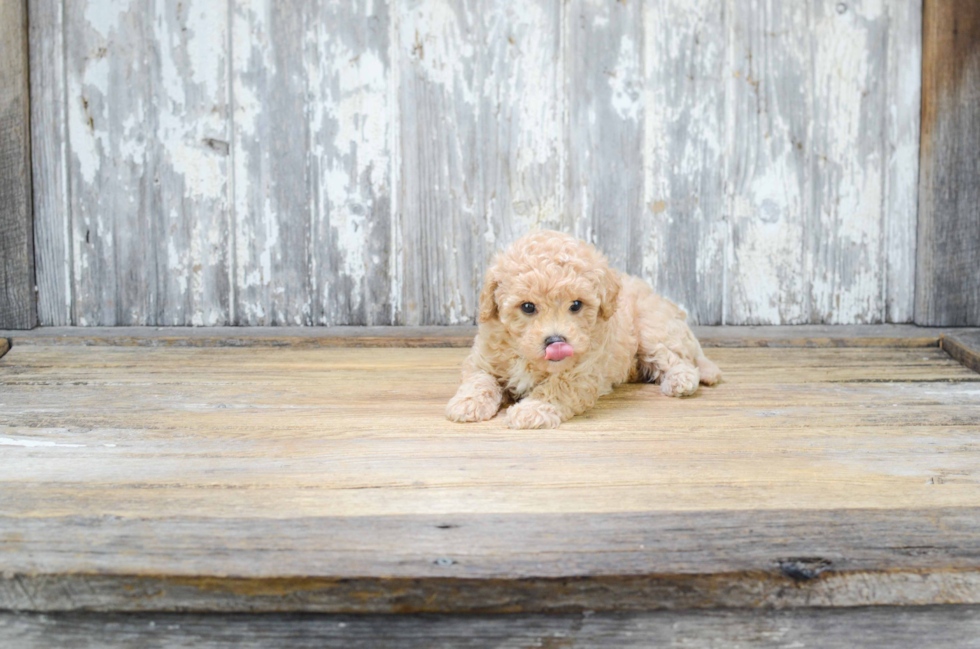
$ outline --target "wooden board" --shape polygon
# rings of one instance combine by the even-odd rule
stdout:
[[[710,0],[643,3],[643,34],[648,35],[643,41],[644,98],[643,133],[644,196],[629,236],[639,250],[629,271],[655,281],[655,286],[686,307],[692,322],[710,323],[734,322],[726,311],[729,227],[730,223],[726,162],[733,152],[727,115],[731,100],[726,90],[730,80],[729,57],[730,16]]]
[[[36,77],[34,123],[41,324],[49,325],[455,325],[473,322],[482,274],[495,252],[532,228],[559,228],[599,244],[619,268],[642,276],[703,324],[871,323],[911,321],[915,262],[922,16],[919,0],[820,0],[804,4],[733,0],[722,9],[708,0],[647,2],[452,0],[396,0],[339,6],[324,0],[181,2],[155,16],[148,0],[30,0]]]
[[[36,276],[38,288],[38,320],[45,325],[63,326],[75,324],[73,309],[74,272],[72,239],[71,208],[68,185],[71,173],[68,166],[67,99],[67,81],[65,75],[65,32],[63,0],[29,0],[30,47],[31,137],[33,160],[33,202],[36,237]]]
[[[9,0],[0,5],[0,329],[30,329],[37,325],[37,312],[34,273],[33,217],[31,195],[30,107],[27,38],[27,0]]]
[[[390,120],[394,114],[389,93],[390,10],[387,2],[354,2],[350,6],[316,0],[269,3],[255,0],[230,0],[234,138],[231,143],[234,164],[235,228],[233,247],[234,313],[230,323],[243,325],[388,324],[392,322],[388,271],[392,185]]]
[[[795,649],[810,647],[840,649],[864,646],[916,649],[925,646],[947,649],[980,648],[980,607],[905,607],[791,611],[700,611],[606,614],[451,616],[170,615],[166,614],[117,615],[71,614],[52,615],[0,614],[0,640],[11,649],[48,649],[52,647],[115,649],[176,649],[181,647],[252,649],[490,649],[527,647],[592,649],[670,647],[702,649],[725,647],[757,647],[763,649]]]
[[[980,147],[980,35],[980,5],[970,0],[925,0],[923,20],[923,67],[922,120],[915,319],[918,324],[963,326],[980,324],[980,274],[977,262],[980,257]]]
[[[644,111],[643,76],[644,2],[596,2],[592,0],[572,0],[564,3],[562,69],[566,94],[566,154],[564,213],[574,221],[574,234],[599,246],[607,255],[614,267],[636,273],[640,266],[643,239],[639,229],[645,216],[643,207],[645,142],[643,137]]]
[[[392,235],[392,276],[393,324],[458,324],[474,321],[483,273],[493,254],[532,227],[559,227],[562,222],[561,187],[563,136],[561,3],[555,0],[510,3],[491,0],[452,0],[448,2],[397,0],[392,4],[395,39],[392,52],[397,68],[397,114],[391,117],[392,128],[397,129],[399,151],[396,183],[400,190]]]
[[[476,331],[475,326],[377,327],[354,327],[218,327],[210,328],[162,327],[44,327],[29,331],[0,331],[0,336],[10,337],[23,345],[53,345],[235,347],[260,346],[293,347],[470,347]],[[857,347],[938,347],[941,336],[974,333],[976,328],[926,328],[909,325],[802,325],[798,326],[695,327],[694,331],[704,348],[723,347]]]
[[[980,603],[980,579],[977,435],[980,431],[980,377],[936,348],[715,348],[710,353],[726,373],[726,382],[691,399],[668,399],[651,385],[622,386],[591,412],[552,431],[510,431],[497,420],[475,425],[454,424],[442,418],[465,349],[131,348],[16,344],[0,364],[3,407],[0,411],[0,543],[0,609],[401,612],[538,611],[719,607],[854,606],[877,604]]]
[[[144,0],[109,3],[99,0],[64,3],[64,16],[55,11],[35,12],[40,20],[62,21],[66,87],[67,142],[62,153],[67,156],[73,325],[212,325],[229,323],[229,154],[230,123],[226,53],[228,9],[221,4],[204,2],[154,3]],[[63,248],[64,230],[49,213],[39,224],[39,250],[49,255]],[[35,48],[58,47],[52,33],[58,23],[36,25],[48,37],[39,39]],[[62,209],[53,193],[44,199],[56,201],[45,210]],[[43,300],[47,305],[64,299],[48,294]],[[37,192],[59,191],[47,184],[37,187]],[[56,175],[54,171],[40,174],[45,182]],[[54,87],[58,81],[56,68],[49,82]],[[51,137],[59,137],[57,116]],[[57,145],[44,140],[46,153]]]
[[[955,359],[970,369],[980,373],[980,331],[965,331],[942,336],[941,347]]]

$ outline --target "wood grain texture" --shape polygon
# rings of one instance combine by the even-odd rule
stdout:
[[[810,33],[808,27],[807,3],[729,2],[732,13],[729,40],[728,127],[733,138],[738,131],[742,144],[731,144],[725,173],[730,186],[730,239],[728,257],[728,296],[724,323],[755,324],[795,324],[808,321],[806,298],[808,290],[804,236],[810,208],[807,167],[810,145],[807,135],[809,125],[808,92],[812,87],[807,76],[811,66]]]
[[[472,323],[482,274],[494,252],[534,227],[558,228],[598,243],[618,267],[641,276],[689,310],[694,324],[750,324],[907,322],[912,313],[918,161],[921,11],[918,0],[776,3],[765,0],[623,2],[536,0],[519,6],[497,0],[402,0],[341,6],[321,0],[241,0],[164,8],[160,0],[84,1],[30,0],[39,19],[34,57],[46,64],[36,92],[52,99],[37,111],[39,222],[38,247],[47,257],[40,280],[43,324],[427,325]],[[126,74],[129,97],[104,110],[101,98],[120,92]],[[204,40],[191,35],[198,23],[214,25]],[[67,68],[58,73],[57,48],[67,48]],[[82,99],[97,98],[91,125]],[[152,95],[145,119],[133,112]],[[68,84],[62,100],[57,97],[59,73]],[[130,27],[112,36],[115,23]]]
[[[726,119],[728,48],[728,17],[715,1],[706,0],[698,2],[671,1],[643,3],[644,45],[644,190],[642,212],[637,215],[637,231],[628,233],[642,244],[642,261],[632,271],[651,281],[656,290],[685,307],[692,322],[717,324],[725,321],[728,225],[725,162],[730,152]]]
[[[0,5],[0,328],[30,329],[37,325],[31,186],[30,111],[27,36],[28,17],[26,0],[9,0]]]
[[[886,217],[884,195],[887,111],[884,87],[888,77],[888,17],[885,4],[878,0],[841,2],[826,1],[811,3],[805,25],[812,41],[809,63],[813,86],[808,90],[812,123],[808,134],[794,131],[806,145],[808,169],[803,173],[810,195],[804,218],[807,289],[805,320],[813,322],[881,322],[885,317],[884,290],[886,264],[882,256]],[[881,134],[876,138],[859,138],[858,133]]]
[[[40,345],[236,347],[263,346],[288,347],[470,347],[477,327],[464,326],[390,327],[225,327],[203,328],[169,327],[44,327],[29,331],[0,331],[0,336],[15,338],[18,344]],[[826,347],[895,347],[899,348],[938,347],[942,336],[976,333],[976,328],[924,328],[911,325],[801,325],[797,326],[696,326],[693,330],[704,348],[723,347],[821,348]]]
[[[473,321],[483,272],[494,253],[531,228],[561,226],[560,150],[562,146],[560,2],[540,0],[517,5],[497,0],[407,1],[397,2],[397,35],[401,204],[392,243],[398,260],[393,268],[394,324],[456,324]]]
[[[227,7],[204,1],[176,3],[135,0],[111,4],[95,0],[65,3],[68,124],[75,323],[80,325],[219,324],[228,320],[228,117],[225,49],[227,38]],[[61,231],[46,233],[45,237],[61,237]]]
[[[749,323],[846,322],[881,322],[908,318],[911,300],[908,284],[911,267],[909,233],[915,216],[906,191],[916,169],[908,160],[916,122],[914,104],[917,75],[906,71],[917,64],[915,47],[898,54],[889,42],[893,38],[907,44],[917,36],[918,14],[904,2],[815,2],[808,5],[737,3],[732,56],[735,68],[729,124],[745,142],[736,143],[729,161],[729,181],[733,183],[730,302],[725,322]],[[893,98],[893,92],[903,92],[901,102]],[[878,135],[865,138],[854,137],[859,133]],[[895,89],[886,84],[893,77]]]
[[[777,611],[687,611],[647,613],[473,616],[214,615],[141,614],[137,615],[47,614],[0,614],[0,640],[11,649],[47,649],[54,646],[69,649],[174,649],[191,646],[203,649],[515,649],[528,647],[592,649],[645,649],[652,647],[695,649],[716,649],[724,647],[757,647],[761,649],[847,649],[859,645],[911,649],[928,646],[940,649],[967,649],[980,647],[980,607],[903,607]]]
[[[567,106],[567,160],[564,211],[574,222],[574,234],[600,247],[615,267],[628,272],[638,273],[642,240],[637,230],[642,216],[644,191],[643,154],[644,80],[641,72],[643,65],[643,27],[642,4],[638,2],[606,2],[602,0],[571,0],[564,4],[564,53],[565,61],[564,78]]]
[[[916,242],[917,238],[920,120],[922,79],[922,0],[889,0],[884,4],[888,19],[887,44],[887,76],[885,94],[887,129],[885,149],[885,165],[882,254],[885,258],[884,281],[885,321],[893,323],[912,322],[914,314]]]
[[[33,200],[35,227],[35,256],[38,291],[38,321],[43,326],[65,326],[75,324],[72,311],[74,282],[73,277],[71,212],[69,189],[67,106],[67,80],[65,74],[65,45],[64,0],[29,0],[31,91],[31,136],[33,163]]]
[[[286,3],[234,0],[232,10],[234,22],[232,39],[235,113],[235,310],[234,325],[386,324],[391,322],[388,279],[391,178],[388,148],[390,117],[388,102],[389,47],[388,4],[362,1],[349,6],[310,0]]]
[[[967,325],[980,323],[980,275],[977,262],[980,257],[980,166],[980,72],[980,6],[968,0],[945,2],[925,0],[923,11],[923,68],[922,113],[915,321],[921,324]]]
[[[100,517],[3,518],[6,548],[0,585],[0,603],[6,611],[134,611],[401,613],[492,613],[746,608],[753,609],[978,603],[980,596],[976,550],[977,508],[888,511],[864,510],[776,511],[534,515],[507,514],[276,519],[216,519]]]
[[[712,349],[728,379],[688,400],[667,399],[650,385],[621,386],[587,414],[551,431],[513,433],[496,420],[476,425],[454,425],[443,416],[465,349],[130,348],[16,344],[0,364],[4,408],[0,410],[0,540],[0,610],[289,610],[351,612],[594,610],[633,608],[839,606],[980,602],[976,437],[980,429],[980,377],[936,348]]]
[[[941,347],[955,359],[970,369],[980,373],[980,331],[969,331],[944,335],[941,340]]]

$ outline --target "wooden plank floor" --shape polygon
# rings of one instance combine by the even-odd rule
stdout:
[[[442,408],[454,391],[463,349],[169,348],[17,345],[0,362],[0,608],[31,610],[248,610],[357,612],[598,610],[742,606],[980,603],[980,377],[937,348],[717,348],[710,353],[727,374],[725,383],[686,400],[668,399],[655,386],[624,385],[589,413],[551,431],[508,431],[499,420],[464,426],[445,421]]]
[[[970,606],[936,607],[882,607],[772,611],[741,610],[563,614],[551,615],[416,616],[255,614],[202,615],[198,614],[0,614],[0,641],[6,649],[271,649],[744,649],[845,649],[880,647],[890,649],[980,649],[980,607]]]

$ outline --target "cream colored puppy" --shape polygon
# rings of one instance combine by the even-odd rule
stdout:
[[[719,368],[704,356],[699,343],[686,323],[686,314],[674,304],[658,296],[643,281],[611,269],[605,257],[591,245],[559,232],[545,231],[527,234],[497,256],[486,275],[479,302],[479,330],[462,372],[462,382],[446,409],[448,419],[459,422],[483,421],[494,417],[506,400],[516,402],[507,409],[507,424],[512,428],[553,428],[594,406],[599,397],[610,392],[615,384],[626,382],[657,382],[666,396],[694,395],[700,382],[712,386],[722,378]]]

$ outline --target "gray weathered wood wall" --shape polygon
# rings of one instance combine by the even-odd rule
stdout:
[[[926,0],[923,13],[924,47],[921,155],[915,319],[917,323],[931,325],[980,325],[980,3],[973,0]]]
[[[907,322],[914,313],[922,7],[920,0],[355,0],[30,0],[39,310],[42,325],[439,324],[472,321],[482,272],[494,251],[532,227],[558,227],[600,244],[618,267],[643,276],[703,324]]]
[[[31,197],[31,164],[29,118],[28,52],[26,33],[27,17],[26,0],[3,0],[0,4],[0,328],[29,329],[37,324],[37,311],[34,291],[35,277]]]

